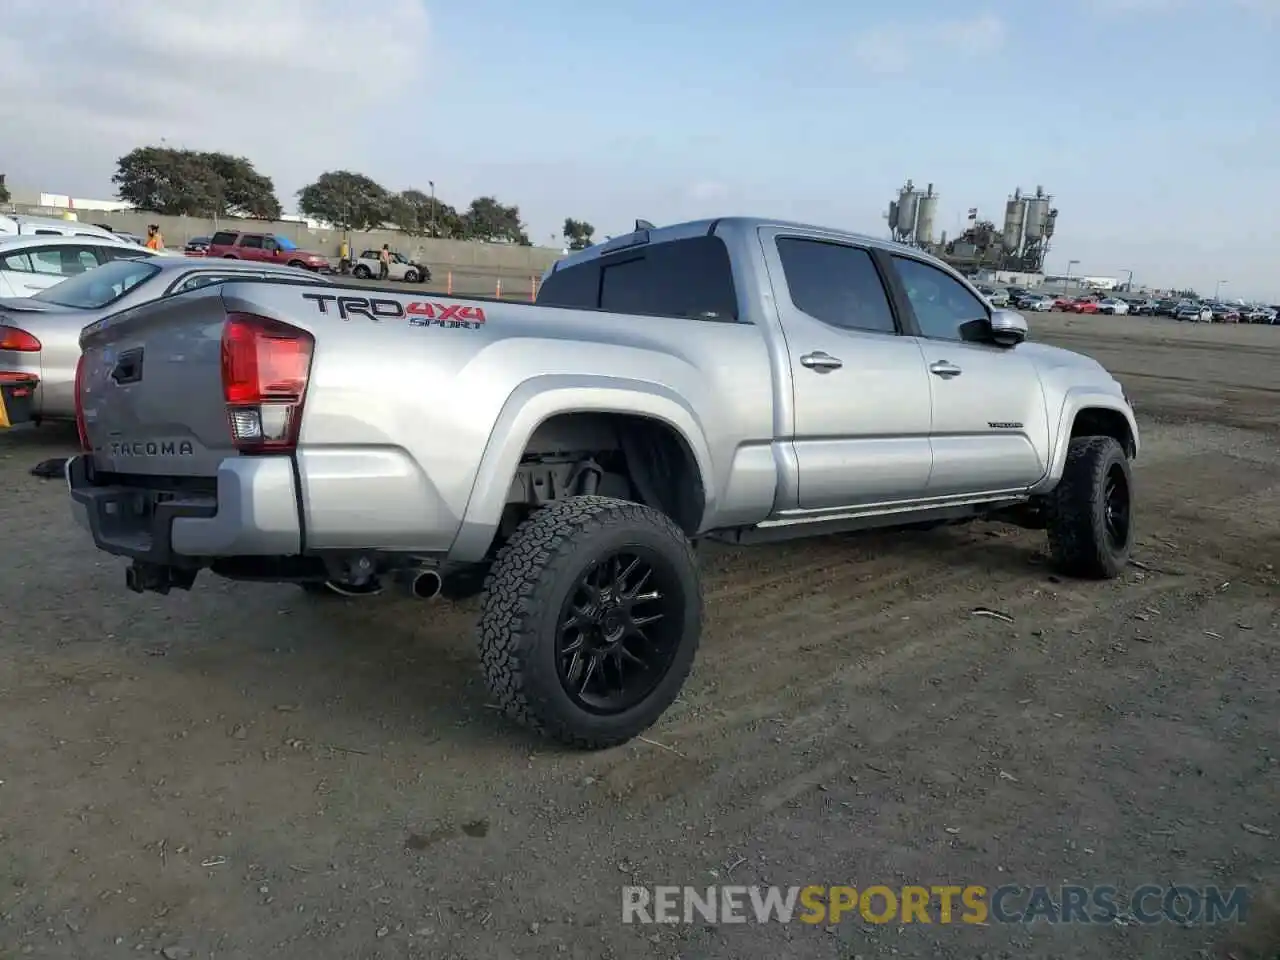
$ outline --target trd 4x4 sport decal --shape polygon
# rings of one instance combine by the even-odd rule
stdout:
[[[408,318],[410,325],[460,329],[478,329],[486,320],[483,308],[464,304],[430,301],[414,301],[405,306],[393,299],[306,293],[302,298],[315,302],[321,314],[329,314],[331,303],[340,318],[345,321],[358,317],[377,322],[383,320]]]

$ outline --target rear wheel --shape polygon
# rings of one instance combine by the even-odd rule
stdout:
[[[486,581],[479,627],[480,654],[488,686],[508,716],[539,733],[578,748],[599,749],[626,743],[652,725],[675,699],[691,669],[700,637],[703,604],[696,564],[689,541],[669,517],[647,506],[606,497],[584,496],[555,501],[530,516],[499,551]]]
[[[1133,544],[1132,479],[1130,465],[1124,451],[1114,438],[1105,436],[1084,436],[1071,440],[1062,477],[1057,487],[1048,497],[1046,516],[1050,550],[1055,566],[1067,575],[1092,579],[1117,578],[1127,564]]]
[[[353,269],[353,274],[356,278],[363,279],[368,279],[372,276],[370,269],[364,265],[358,265]]]

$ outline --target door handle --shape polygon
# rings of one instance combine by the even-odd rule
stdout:
[[[935,375],[947,379],[958,376],[962,373],[962,369],[946,360],[935,362],[929,366],[929,371]]]
[[[838,369],[844,365],[842,361],[822,351],[817,351],[803,356],[799,359],[803,367],[823,373]]]

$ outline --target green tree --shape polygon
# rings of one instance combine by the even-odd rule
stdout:
[[[148,146],[137,148],[119,159],[113,179],[119,197],[140,209],[164,214],[206,216],[242,216],[274,220],[280,216],[281,208],[271,179],[257,172],[248,159],[215,152],[204,152]]]
[[[465,225],[455,208],[417,189],[408,189],[394,196],[390,202],[390,221],[400,229],[410,234],[445,238],[466,239]]]
[[[222,215],[236,215],[255,219],[278,220],[282,213],[282,207],[275,193],[275,187],[271,178],[259,173],[248,159],[215,152],[198,154],[199,160],[209,167],[221,182]]]
[[[593,244],[594,226],[587,222],[575,220],[567,217],[564,222],[563,233],[568,249],[577,251],[588,248]]]
[[[462,215],[452,206],[437,200],[434,212],[434,233],[435,237],[463,240],[469,239],[467,232],[467,225]]]
[[[481,197],[473,200],[469,208],[462,218],[464,228],[467,238],[488,242],[505,242],[526,245],[530,243],[520,219],[518,206],[503,206],[495,197]]]
[[[7,203],[10,199],[10,193],[5,184],[5,174],[0,173],[0,203]]]
[[[389,203],[389,221],[401,230],[412,235],[428,235],[431,231],[433,215],[433,205],[432,198],[421,190],[409,189],[391,197]]]
[[[222,212],[222,182],[213,169],[196,152],[149,146],[137,148],[120,158],[113,179],[119,197],[141,210],[172,215],[212,216]]]
[[[368,177],[354,172],[340,170],[322,173],[314,183],[308,185],[298,192],[300,211],[307,216],[325,222],[343,230],[365,230],[381,226],[392,217],[392,195],[384,188]]]

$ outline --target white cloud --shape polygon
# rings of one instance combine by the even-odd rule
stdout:
[[[62,194],[106,191],[118,157],[134,147],[164,141],[171,146],[218,150],[250,157],[262,172],[274,178],[286,208],[292,207],[292,192],[324,170],[387,152],[366,145],[364,118],[393,95],[409,112],[426,92],[428,20],[421,0],[383,0],[368,9],[339,0],[222,0],[207,4],[129,0],[7,0],[0,43],[0,123],[0,166],[13,184]]]
[[[923,22],[899,22],[873,27],[856,38],[853,51],[856,60],[870,72],[886,75],[908,73],[916,67],[945,68],[964,60],[989,57],[1004,47],[1008,31],[1005,22],[993,14],[987,13],[964,19]]]

